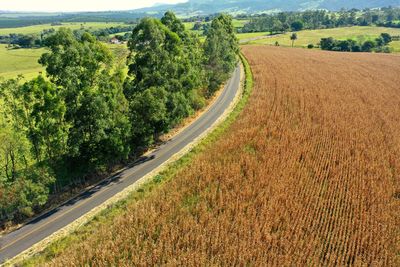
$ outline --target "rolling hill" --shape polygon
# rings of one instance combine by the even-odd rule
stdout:
[[[207,14],[223,12],[232,13],[258,13],[265,12],[288,11],[300,11],[310,9],[320,9],[339,10],[343,8],[349,9],[354,8],[360,9],[393,6],[400,6],[400,0],[373,0],[369,1],[359,0],[289,0],[285,1],[275,0],[271,0],[267,1],[263,0],[222,0],[218,1],[208,0],[189,0],[188,2],[175,5],[158,5],[153,7],[136,10],[145,13],[156,13],[163,12],[170,9],[183,16],[190,16],[202,14],[202,15]]]
[[[354,8],[361,9],[393,6],[394,7],[400,6],[400,0],[370,0],[366,1],[362,0],[288,0],[284,1],[278,0],[221,0],[217,1],[209,0],[188,0],[188,2],[174,5],[168,4],[157,4],[152,7],[133,10],[117,11],[91,12],[65,13],[61,12],[57,13],[38,13],[14,12],[0,11],[0,28],[19,27],[46,23],[59,22],[100,22],[109,21],[130,22],[142,17],[149,16],[159,17],[168,10],[172,10],[181,17],[190,17],[198,15],[206,15],[224,12],[229,13],[234,15],[246,13],[250,14],[285,11],[301,11],[313,9],[324,9],[336,11],[344,8],[349,9]]]

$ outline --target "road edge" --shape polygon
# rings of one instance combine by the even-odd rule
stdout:
[[[73,222],[62,228],[11,259],[5,262],[0,266],[12,266],[17,265],[27,259],[41,252],[53,242],[66,236],[72,233],[80,227],[87,223],[104,210],[111,207],[118,202],[123,200],[129,196],[132,193],[148,182],[154,177],[166,169],[181,158],[187,154],[195,147],[200,144],[203,140],[226,121],[231,114],[239,105],[245,94],[251,92],[245,92],[248,81],[248,69],[249,67],[247,61],[243,55],[240,55],[240,82],[239,87],[232,102],[224,112],[213,124],[194,140],[155,169],[141,178],[136,182],[98,206],[94,208],[90,211]],[[242,109],[245,103],[242,104],[239,112]],[[247,102],[247,97],[245,102]]]

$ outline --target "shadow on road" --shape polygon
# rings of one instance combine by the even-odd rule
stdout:
[[[26,225],[35,224],[51,216],[61,210],[65,207],[74,205],[78,202],[92,197],[95,193],[99,191],[103,188],[109,186],[110,184],[114,184],[120,182],[123,172],[127,169],[134,168],[132,167],[138,166],[154,159],[156,157],[153,155],[149,156],[143,156],[138,159],[134,162],[128,165],[122,170],[118,172],[112,176],[102,181],[86,191],[83,192],[73,198],[62,204],[58,207],[51,210],[41,215],[26,223]]]

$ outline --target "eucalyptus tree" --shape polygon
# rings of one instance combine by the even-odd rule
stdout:
[[[69,29],[62,28],[46,39],[45,44],[51,51],[43,54],[39,61],[46,69],[47,74],[51,82],[55,84],[65,102],[66,108],[65,118],[69,126],[67,158],[71,159],[76,163],[80,162],[91,167],[108,163],[110,161],[119,160],[127,157],[129,152],[126,142],[130,131],[130,127],[127,117],[127,104],[123,94],[122,86],[123,82],[114,71],[112,55],[108,48],[89,33],[84,33],[78,40]]]
[[[125,84],[125,94],[130,104],[130,114],[132,129],[132,144],[135,146],[148,144],[157,140],[160,134],[164,133],[173,126],[192,113],[198,102],[193,96],[198,96],[197,92],[204,84],[203,52],[199,39],[185,30],[183,23],[171,12],[167,12],[161,20],[150,18],[144,18],[134,29],[128,45],[130,52],[128,60],[129,69],[128,78]]]
[[[208,80],[209,94],[213,94],[217,89],[229,76],[237,64],[238,59],[239,47],[238,41],[235,34],[235,29],[232,22],[232,17],[222,14],[217,17],[212,21],[211,26],[207,35],[204,47],[206,66],[208,73]]]

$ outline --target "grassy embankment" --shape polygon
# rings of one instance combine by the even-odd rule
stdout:
[[[50,245],[41,253],[23,262],[23,266],[35,266],[43,264],[47,262],[71,245],[84,241],[94,233],[99,227],[112,224],[116,219],[124,217],[127,212],[127,207],[132,205],[139,204],[143,200],[153,194],[157,194],[160,188],[167,186],[169,181],[173,179],[181,169],[190,165],[199,155],[204,154],[221,135],[227,131],[229,127],[237,118],[245,106],[250,96],[253,86],[253,76],[249,64],[245,58],[241,56],[245,71],[245,78],[243,95],[234,109],[225,120],[194,148],[180,159],[168,166],[166,170],[157,175],[150,181],[142,186],[123,201],[118,202],[108,209],[103,211],[87,224],[77,229],[74,233],[55,241]]]
[[[312,44],[316,45],[320,42],[321,38],[332,37],[339,40],[352,39],[359,41],[372,40],[378,37],[382,33],[388,33],[394,36],[400,36],[400,29],[395,28],[377,27],[366,26],[368,27],[355,26],[353,27],[347,27],[330,29],[314,30],[305,30],[297,32],[298,38],[294,44],[297,47],[307,47],[308,44]],[[251,41],[248,43],[253,44],[259,44],[274,45],[276,41],[282,46],[291,46],[290,33],[267,37],[262,39]],[[245,39],[268,35],[268,33],[247,33],[238,35],[240,39]],[[393,41],[389,46],[396,52],[400,52],[400,41]]]

